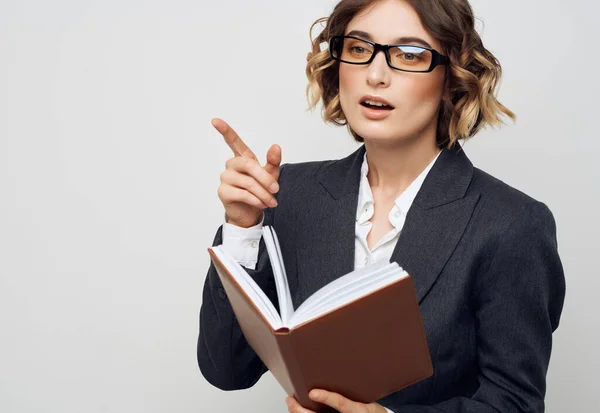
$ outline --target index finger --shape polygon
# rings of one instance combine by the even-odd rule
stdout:
[[[236,132],[223,120],[218,118],[214,118],[211,123],[224,138],[226,143],[232,150],[235,156],[238,156],[250,158],[258,160],[254,153],[250,149],[242,140]]]

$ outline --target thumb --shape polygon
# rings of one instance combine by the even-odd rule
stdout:
[[[265,170],[273,176],[278,181],[280,170],[280,166],[282,158],[282,152],[280,147],[276,143],[269,148],[267,155],[267,161],[265,165]]]

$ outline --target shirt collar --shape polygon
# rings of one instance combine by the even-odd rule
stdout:
[[[358,206],[356,214],[356,220],[361,224],[369,220],[372,216],[374,212],[374,201],[367,175],[369,170],[365,151],[361,168],[361,174],[359,188]]]
[[[369,169],[367,159],[367,153],[365,152],[361,169],[361,175],[359,189],[358,205],[356,215],[356,220],[361,224],[371,219],[374,212],[374,200],[367,176]],[[407,188],[395,200],[396,207],[406,216],[427,175],[440,155],[441,150],[436,156]]]

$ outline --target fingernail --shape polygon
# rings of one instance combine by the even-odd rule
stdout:
[[[278,204],[276,200],[271,200],[270,204],[272,208],[273,207],[276,207]]]
[[[311,393],[310,391],[309,397],[313,399],[318,399],[320,397],[321,393],[318,391],[312,391]]]
[[[273,183],[270,187],[271,192],[276,193],[278,191],[279,187],[280,186],[276,183]]]

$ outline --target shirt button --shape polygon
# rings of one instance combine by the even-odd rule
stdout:
[[[252,240],[254,241],[251,241],[251,247],[253,248],[257,248],[259,244],[260,243],[256,240]]]
[[[394,213],[394,216],[399,217],[401,214],[402,213],[398,210],[397,209]]]
[[[365,256],[364,263],[367,264],[368,264],[370,260],[368,256],[366,258]]]

